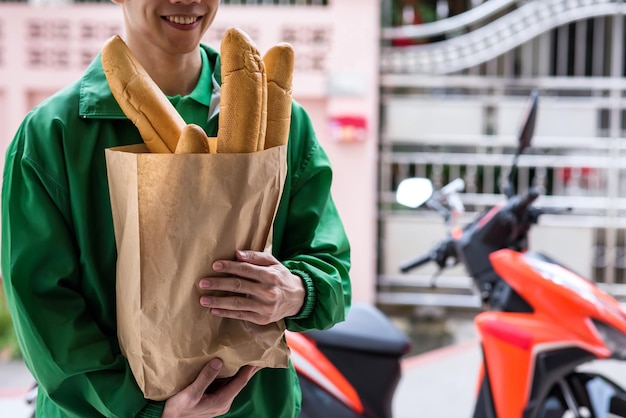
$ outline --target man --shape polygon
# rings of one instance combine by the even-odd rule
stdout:
[[[190,386],[162,403],[144,400],[117,341],[115,310],[115,269],[116,253],[104,154],[106,148],[142,142],[137,129],[125,116],[111,95],[98,56],[78,81],[53,96],[28,113],[7,151],[2,196],[2,272],[9,305],[26,363],[40,386],[36,414],[42,418],[69,417],[213,417],[224,413],[226,417],[284,418],[298,416],[301,398],[297,377],[292,367],[285,369],[261,369],[244,367],[230,383],[212,394],[204,394],[221,367],[220,359],[212,359]],[[232,259],[215,262],[214,270],[239,276],[240,291],[248,294],[250,298],[214,297],[191,301],[210,309],[212,314],[264,324],[284,318],[288,330],[325,329],[344,319],[350,304],[349,245],[330,194],[331,170],[327,157],[317,141],[307,113],[294,102],[288,150],[288,173],[274,225],[273,255],[241,249]],[[123,10],[127,44],[187,122],[203,126],[209,136],[217,135],[216,93],[220,80],[220,64],[218,51],[199,43],[218,11],[219,0],[114,0]],[[229,291],[230,281],[198,278],[199,288]]]

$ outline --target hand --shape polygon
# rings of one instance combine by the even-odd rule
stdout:
[[[245,320],[261,325],[265,325],[298,313],[303,305],[306,292],[301,278],[293,274],[269,253],[250,251],[236,251],[236,261],[228,260],[219,260],[214,263],[213,268],[217,273],[228,273],[232,277],[214,277],[202,279],[199,284],[201,290],[212,290],[229,292],[220,296],[212,295],[201,296],[200,304],[210,309],[212,314],[221,317]]]
[[[236,395],[242,390],[260,367],[245,366],[226,384],[210,394],[205,394],[206,390],[215,379],[223,363],[218,359],[213,359],[202,369],[196,380],[187,387],[166,401],[162,418],[183,418],[187,417],[204,418],[212,418],[228,412]]]

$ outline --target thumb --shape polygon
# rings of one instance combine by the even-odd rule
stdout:
[[[223,364],[221,360],[217,358],[210,361],[203,367],[195,381],[190,384],[185,390],[192,399],[201,399],[209,385],[215,380]]]

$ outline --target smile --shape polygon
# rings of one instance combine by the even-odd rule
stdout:
[[[197,16],[165,16],[164,18],[168,21],[176,24],[183,25],[189,25],[193,24],[201,18]]]

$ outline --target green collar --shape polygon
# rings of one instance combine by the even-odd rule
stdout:
[[[183,99],[191,99],[207,107],[210,106],[211,93],[213,89],[212,82],[212,77],[213,71],[212,64],[209,60],[206,51],[200,47],[200,51],[202,66],[200,77],[192,92],[184,98],[179,95],[175,96],[167,96],[174,103],[176,103]],[[208,71],[204,70],[208,67]]]
[[[113,96],[107,82],[101,63],[101,54],[99,54],[92,62],[85,72],[80,82],[79,115],[84,118],[101,118],[122,119],[126,117]],[[211,89],[212,78],[216,80],[218,84],[221,84],[221,66],[218,52],[212,48],[202,44],[200,45],[203,51],[203,66],[205,57],[209,64],[213,69],[213,78],[208,71],[200,80],[194,91],[200,88],[207,88]],[[209,100],[212,95],[203,95],[205,100],[199,102],[209,107],[209,103],[204,103],[208,97]],[[192,91],[191,96],[195,99],[201,96],[197,91],[195,98]]]

